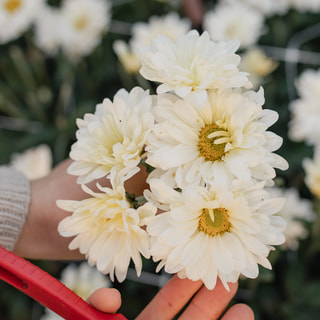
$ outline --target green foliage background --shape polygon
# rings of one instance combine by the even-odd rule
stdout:
[[[52,149],[55,165],[67,157],[71,146],[74,141],[76,128],[75,119],[82,116],[87,112],[94,112],[96,104],[101,102],[105,97],[112,98],[116,91],[123,87],[129,90],[136,85],[145,86],[146,82],[141,77],[126,74],[120,65],[112,49],[113,42],[117,39],[128,40],[131,36],[112,32],[112,28],[103,38],[100,46],[78,64],[72,64],[61,52],[54,58],[47,58],[33,44],[33,33],[31,29],[18,39],[0,46],[0,164],[8,163],[13,153],[20,152],[42,143],[48,144]],[[241,279],[238,292],[233,302],[245,302],[252,307],[258,320],[302,320],[318,319],[320,309],[320,219],[308,226],[311,235],[300,243],[298,251],[282,251],[278,249],[270,255],[274,270],[269,271],[262,268],[258,279],[252,280]],[[279,121],[270,129],[284,138],[284,143],[278,153],[288,160],[290,167],[287,171],[278,173],[284,186],[297,188],[301,196],[312,200],[319,215],[319,201],[313,197],[304,184],[304,175],[301,165],[301,160],[306,157],[312,157],[312,149],[303,144],[290,141],[287,136],[288,123],[290,119],[288,89],[296,96],[293,78],[286,78],[286,62],[279,59],[279,66],[269,77],[264,85],[266,101],[265,108],[276,110],[280,116]],[[286,49],[290,40],[296,33],[320,22],[320,13],[300,12],[292,10],[284,16],[276,15],[266,19],[267,31],[259,40],[259,45]],[[43,308],[31,299],[0,281],[0,320],[38,320]],[[147,21],[151,15],[163,15],[173,9],[167,2],[135,0],[125,1],[121,5],[115,1],[112,11],[112,20],[133,23],[139,21]],[[130,319],[134,318],[158,290],[157,286],[144,284],[128,279],[122,284],[114,283],[121,291],[123,298],[123,305],[120,311]],[[58,278],[65,263],[53,261],[32,261]],[[299,49],[315,52],[320,50],[319,35]],[[320,60],[318,64],[296,64],[298,74],[307,68],[319,69]],[[144,271],[154,272],[155,267],[151,261],[144,261]],[[214,1],[206,1],[208,8],[214,6]],[[59,1],[49,1],[53,5],[59,5]]]

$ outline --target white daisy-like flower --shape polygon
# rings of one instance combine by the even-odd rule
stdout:
[[[313,208],[312,201],[300,197],[296,188],[290,188],[286,189],[278,187],[274,187],[272,188],[268,188],[268,192],[274,197],[280,197],[286,199],[285,204],[278,214],[286,220],[287,225],[284,233],[286,240],[280,247],[285,250],[289,249],[292,250],[297,250],[299,246],[299,240],[307,237],[309,233],[305,223],[313,222],[316,218],[316,214]]]
[[[125,279],[130,261],[134,262],[137,274],[139,277],[142,267],[142,262],[141,255],[147,258],[150,258],[149,247],[149,237],[146,231],[142,227],[148,224],[149,219],[154,216],[156,212],[156,208],[150,203],[146,203],[136,209],[132,207],[131,203],[127,200],[124,185],[124,181],[132,176],[133,172],[128,173],[126,168],[120,171],[112,170],[110,176],[112,188],[98,186],[101,192],[94,193],[84,185],[82,185],[84,191],[93,197],[81,201],[59,200],[56,204],[63,209],[74,213],[60,222],[58,230],[61,235],[67,237],[76,237],[69,243],[69,248],[72,250],[79,248],[80,252],[86,255],[89,265],[96,265],[98,270],[109,275],[113,282],[115,273],[117,280],[121,282]]]
[[[289,106],[292,115],[292,119],[289,122],[289,127],[288,136],[294,141],[304,141],[309,145],[317,145],[320,140],[320,130],[319,126],[320,112],[320,70],[305,69],[297,79],[295,85],[296,83],[297,92],[299,97],[291,102]]]
[[[61,36],[64,31],[62,28],[62,19],[60,9],[49,6],[44,6],[42,10],[35,20],[34,30],[35,34],[34,40],[37,47],[41,49],[45,53],[49,56],[54,56],[57,52],[61,44]]]
[[[285,238],[282,232],[285,226],[285,222],[281,217],[273,215],[280,210],[284,200],[280,198],[270,198],[263,187],[263,183],[244,187],[239,185],[232,190],[221,186],[203,188],[199,186],[190,186],[180,192],[173,189],[158,179],[151,179],[150,184],[151,193],[162,203],[167,203],[169,210],[158,215],[148,225],[147,230],[151,237],[151,251],[154,261],[160,261],[157,270],[163,267],[167,273],[178,273],[178,276],[196,281],[201,279],[208,289],[213,289],[219,276],[226,288],[229,288],[227,282],[236,282],[240,274],[250,278],[257,278],[259,264],[271,270],[271,265],[267,257],[273,245],[278,245],[284,242]]]
[[[60,280],[64,285],[74,292],[83,299],[86,300],[93,292],[99,288],[106,287],[110,287],[111,284],[107,277],[100,272],[94,267],[90,267],[87,262],[83,262],[79,265],[71,263],[64,268],[61,273]],[[58,315],[54,312],[47,308],[46,307],[44,315],[41,318],[41,320],[53,320],[64,319]]]
[[[85,114],[84,119],[78,119],[77,124],[79,128],[77,132],[77,140],[73,145],[71,149],[70,156],[74,161],[68,169],[68,173],[79,176],[78,183],[87,183],[96,179],[107,175],[113,167],[124,168],[122,167],[134,168],[139,164],[146,139],[154,123],[153,116],[151,112],[152,104],[152,96],[146,91],[139,87],[135,87],[129,92],[123,89],[120,90],[115,94],[113,102],[108,99],[104,99],[103,103],[97,105],[96,110],[94,114]]]
[[[238,66],[240,62],[240,56],[235,53],[240,44],[238,40],[215,43],[209,39],[209,35],[206,31],[200,35],[196,30],[192,30],[187,35],[181,36],[174,42],[164,35],[160,35],[151,41],[151,47],[145,47],[141,54],[142,67],[140,73],[147,79],[161,83],[157,89],[158,93],[173,91],[180,97],[192,99],[193,103],[202,108],[207,98],[207,89],[217,89],[235,87],[250,87],[251,85],[247,78],[247,73],[238,71]]]
[[[41,10],[41,9],[44,4],[44,0],[0,0],[0,44],[8,42],[17,38],[29,29]]]
[[[213,10],[209,11],[204,15],[203,26],[209,33],[211,38],[215,41],[224,41],[237,39],[241,41],[240,48],[246,48],[256,44],[260,36],[262,35],[264,26],[264,17],[262,13],[246,5],[237,2],[230,4],[224,4],[226,3],[218,4]]]
[[[305,183],[313,195],[320,199],[320,153],[319,146],[317,146],[316,150],[312,159],[310,158],[304,158],[302,162],[302,165],[305,172]]]
[[[286,170],[288,166],[286,160],[274,153],[282,144],[282,138],[267,130],[278,118],[277,112],[262,108],[264,101],[263,91],[261,88],[258,92],[248,91],[243,93],[239,90],[226,89],[218,91],[214,90],[209,91],[207,101],[204,108],[198,109],[187,100],[181,99],[171,94],[165,94],[160,97],[154,109],[156,123],[151,133],[148,137],[146,149],[148,153],[146,162],[152,166],[164,170],[169,170],[175,177],[178,187],[182,188],[192,183],[211,182],[229,183],[236,179],[247,181],[251,179],[260,180],[269,180],[274,178],[276,174],[274,168]]]
[[[260,49],[256,47],[252,47],[244,52],[239,67],[240,71],[245,71],[249,73],[249,81],[253,84],[253,88],[258,88],[264,82],[266,77],[278,66],[278,63],[274,60],[270,58]]]
[[[282,15],[288,12],[289,6],[289,2],[292,0],[265,0],[261,1],[251,0],[220,0],[221,3],[235,4],[239,4],[240,3],[244,5],[247,5],[253,8],[262,13],[266,16],[268,17],[273,15],[276,14]]]
[[[24,174],[28,179],[32,180],[40,178],[47,176],[50,172],[52,168],[52,154],[50,149],[48,145],[42,144],[39,146],[25,150],[23,153],[14,153],[11,158],[10,165],[18,171]]]
[[[107,32],[109,24],[110,24],[111,16],[110,10],[111,6],[109,1],[101,0],[65,0],[61,8],[62,22],[61,28],[63,29],[63,33],[61,35],[61,43],[63,51],[72,59],[77,59],[82,56],[85,56],[91,53],[101,41],[103,34]]]
[[[148,23],[140,22],[133,24],[132,29],[132,37],[130,41],[130,45],[134,53],[137,54],[139,53],[141,47],[150,46],[151,40],[161,34],[165,35],[173,41],[174,41],[181,35],[185,35],[189,31],[191,27],[191,23],[188,19],[179,17],[179,15],[175,12],[170,12],[166,15],[162,16],[151,16]]]

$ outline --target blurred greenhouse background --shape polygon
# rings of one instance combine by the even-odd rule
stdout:
[[[272,271],[261,268],[259,277],[253,280],[241,279],[238,292],[233,302],[244,302],[252,307],[258,320],[277,319],[286,320],[318,319],[320,310],[320,151],[320,34],[320,0],[219,0],[215,1],[171,0],[99,0],[0,0],[0,164],[10,163],[33,179],[46,174],[58,163],[68,157],[70,147],[75,140],[76,118],[82,118],[86,112],[92,112],[105,97],[112,98],[120,88],[130,89],[137,85],[154,90],[149,82],[139,75],[139,62],[135,54],[138,47],[146,44],[158,33],[165,33],[173,39],[193,28],[203,31],[207,29],[214,42],[239,38],[242,44],[238,52],[242,58],[242,68],[250,73],[256,88],[263,86],[265,93],[265,108],[276,110],[279,114],[279,121],[270,129],[284,138],[279,152],[289,163],[289,170],[278,173],[275,190],[288,200],[281,214],[287,219],[287,243],[271,253]],[[168,279],[168,275],[154,273],[155,265],[150,261],[144,261],[142,276],[138,279],[129,271],[126,281],[112,285],[120,289],[124,301],[120,311],[130,319],[135,317]],[[31,320],[50,319],[40,304],[0,281],[0,320]],[[69,263],[56,261],[31,261],[59,279]],[[200,4],[203,10],[198,11],[192,6]]]

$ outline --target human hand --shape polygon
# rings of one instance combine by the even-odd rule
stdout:
[[[76,183],[77,177],[67,173],[67,169],[72,161],[68,159],[59,164],[49,175],[41,179],[31,181],[31,199],[25,224],[17,243],[13,251],[16,254],[25,258],[34,259],[74,260],[85,258],[78,250],[69,250],[68,245],[72,239],[63,237],[57,232],[58,224],[71,213],[61,209],[55,204],[58,199],[81,200],[90,197],[82,189],[80,185]],[[146,172],[143,166],[140,172],[126,182],[125,186],[128,193],[135,193],[137,196],[142,195],[144,189],[147,188],[146,179]],[[103,186],[111,187],[109,180],[105,178],[104,177],[87,185],[92,190],[97,191],[96,184],[98,182]]]
[[[158,293],[138,316],[135,320],[168,320],[172,319],[188,304],[183,313],[179,316],[179,320],[199,320],[210,319],[214,320],[218,319],[225,320],[254,320],[254,314],[250,307],[244,304],[235,304],[220,318],[226,309],[229,303],[237,291],[238,283],[229,283],[230,289],[229,293],[218,279],[216,287],[212,290],[208,290],[203,286],[201,281],[193,281],[186,279],[180,279],[175,275],[169,281]],[[120,293],[114,289],[103,288],[97,290],[88,298],[88,302],[94,307],[103,312],[116,313],[121,303]]]

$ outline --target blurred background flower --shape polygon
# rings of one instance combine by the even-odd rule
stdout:
[[[71,263],[64,268],[61,273],[59,280],[67,287],[74,292],[80,297],[85,300],[97,289],[104,287],[111,287],[111,283],[107,277],[101,273],[94,267],[90,267],[87,262],[82,262],[79,264]],[[64,319],[49,309],[45,309],[43,316],[42,315],[41,320],[53,320]]]
[[[86,112],[93,112],[97,103],[113,96],[121,87],[130,91],[136,84],[155,93],[156,88],[139,74],[140,63],[136,51],[159,33],[165,33],[173,39],[195,27],[200,31],[207,30],[212,39],[228,41],[238,37],[243,43],[237,52],[242,58],[239,68],[250,73],[249,79],[257,90],[262,84],[265,95],[265,108],[278,111],[280,120],[269,129],[283,138],[284,142],[278,153],[289,161],[289,170],[277,172],[276,186],[287,201],[282,213],[288,224],[286,245],[271,252],[272,271],[261,268],[258,279],[241,279],[235,300],[249,304],[253,309],[258,320],[273,319],[290,320],[317,319],[320,311],[320,176],[319,135],[320,41],[320,0],[224,0],[182,1],[104,0],[0,0],[0,163],[13,165],[29,175],[30,179],[45,175],[55,165],[68,156],[75,137],[77,118],[82,118]],[[155,274],[155,265],[149,260],[144,260],[141,275],[138,279],[131,264],[125,282],[113,284],[123,293],[123,305],[120,310],[130,319],[134,318],[168,279],[166,272]],[[39,320],[43,314],[43,307],[1,281],[0,286],[0,316],[6,320]],[[55,261],[32,261],[58,278],[67,264]]]

